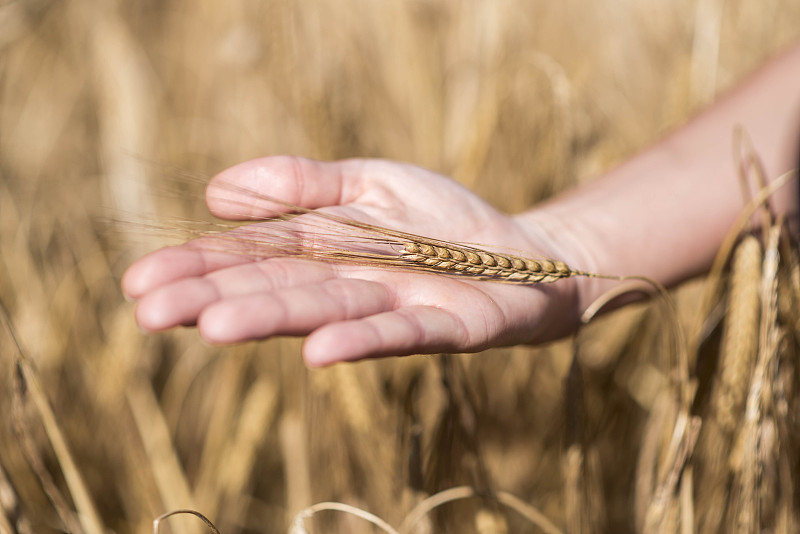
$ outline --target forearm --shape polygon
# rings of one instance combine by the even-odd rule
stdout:
[[[669,286],[706,271],[722,241],[743,208],[743,200],[732,149],[732,137],[737,126],[741,126],[753,141],[770,181],[796,166],[800,112],[800,45],[795,47],[763,68],[715,105],[675,133],[618,168],[588,185],[562,195],[520,216],[521,220],[556,238],[564,236],[574,242],[563,244],[573,255],[574,267],[606,274],[625,275],[646,275]],[[797,185],[794,181],[777,192],[771,203],[775,210],[797,220]],[[587,283],[579,301],[583,307],[597,297],[598,284]]]

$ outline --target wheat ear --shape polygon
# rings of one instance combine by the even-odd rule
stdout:
[[[537,260],[508,255],[494,253],[478,249],[453,245],[439,246],[420,241],[412,241],[405,244],[400,257],[425,271],[459,273],[482,279],[493,279],[501,281],[523,283],[552,282],[572,276],[588,274],[570,268],[562,261],[545,259]]]
[[[718,396],[716,396],[716,418],[721,427],[728,434],[732,433],[741,417],[747,392],[747,385],[750,373],[756,358],[758,347],[760,304],[759,288],[761,281],[762,250],[758,240],[752,236],[747,236],[737,248],[733,259],[727,315],[722,346],[721,373]]]
[[[548,258],[531,258],[491,251],[468,244],[452,242],[379,226],[323,211],[305,208],[232,184],[225,184],[226,189],[243,196],[247,201],[227,200],[250,209],[254,199],[290,212],[289,214],[279,214],[265,220],[277,225],[290,222],[298,215],[319,219],[314,223],[304,217],[302,225],[315,228],[315,235],[310,239],[290,227],[274,226],[272,230],[263,228],[248,236],[236,231],[224,233],[198,231],[194,234],[240,243],[242,252],[249,255],[288,255],[338,263],[352,264],[410,271],[418,271],[483,280],[520,284],[548,283],[576,276],[608,279],[617,281],[635,279],[645,281],[663,292],[658,283],[644,277],[608,275],[588,272],[573,268],[562,261]],[[222,245],[220,252],[235,252],[236,247],[231,250]],[[264,217],[251,217],[250,221],[265,221]]]

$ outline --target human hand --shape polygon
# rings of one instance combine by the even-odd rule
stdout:
[[[181,325],[197,325],[200,334],[210,343],[232,343],[281,335],[308,335],[302,351],[307,364],[317,366],[369,357],[445,352],[474,352],[493,346],[540,342],[560,337],[574,329],[580,310],[577,280],[571,277],[552,284],[517,285],[354,264],[341,264],[283,255],[262,258],[205,246],[202,239],[154,252],[133,264],[124,275],[122,286],[128,296],[138,301],[136,319],[146,331],[158,331]],[[246,162],[220,173],[207,187],[207,204],[214,215],[230,219],[274,216],[275,205],[268,209],[245,192],[259,191],[292,204],[380,226],[454,242],[479,243],[534,258],[547,257],[567,261],[582,257],[579,251],[569,251],[527,221],[505,215],[453,181],[418,167],[378,160],[354,160],[326,163],[291,157],[271,157]],[[259,228],[273,223],[264,222],[236,229],[238,237],[259,236]]]

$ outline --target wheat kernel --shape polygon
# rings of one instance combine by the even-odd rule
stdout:
[[[441,247],[435,247],[436,254],[439,258],[446,259],[450,259],[451,257],[450,251],[448,249]]]
[[[538,262],[534,260],[525,259],[525,263],[526,269],[533,272],[538,272],[542,270],[542,265]]]
[[[466,256],[463,252],[453,249],[455,250],[451,250],[451,255],[454,260],[460,262],[462,262],[466,260]]]
[[[418,245],[417,244],[412,242],[407,242],[409,243],[405,243],[405,252],[412,254],[416,254],[420,253],[420,249]]]
[[[479,255],[481,259],[482,264],[488,267],[493,267],[497,265],[497,261],[493,256],[489,254],[484,252],[480,252]]]
[[[470,251],[466,251],[465,253],[468,262],[474,265],[480,265],[481,263],[481,259],[479,255],[475,253]]]

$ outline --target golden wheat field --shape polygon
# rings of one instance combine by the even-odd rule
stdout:
[[[575,338],[537,348],[515,347],[471,355],[416,356],[308,370],[294,338],[220,348],[208,346],[191,328],[152,336],[140,332],[118,286],[122,272],[135,258],[164,244],[159,236],[118,222],[143,219],[166,229],[172,220],[209,221],[200,191],[175,176],[208,177],[234,163],[269,154],[294,154],[323,159],[367,156],[407,161],[453,177],[507,212],[519,212],[563,189],[589,180],[662,137],[800,35],[800,3],[788,0],[563,1],[527,0],[208,0],[73,1],[0,0],[0,300],[5,314],[0,327],[0,533],[152,533],[155,517],[184,508],[206,515],[221,533],[358,533],[799,532],[800,523],[800,261],[778,226],[731,246],[714,274],[673,291],[686,343],[676,346],[669,317],[656,300],[592,320]],[[179,514],[159,523],[160,533],[209,532],[199,517]],[[379,527],[341,507],[349,505],[383,520]]]

